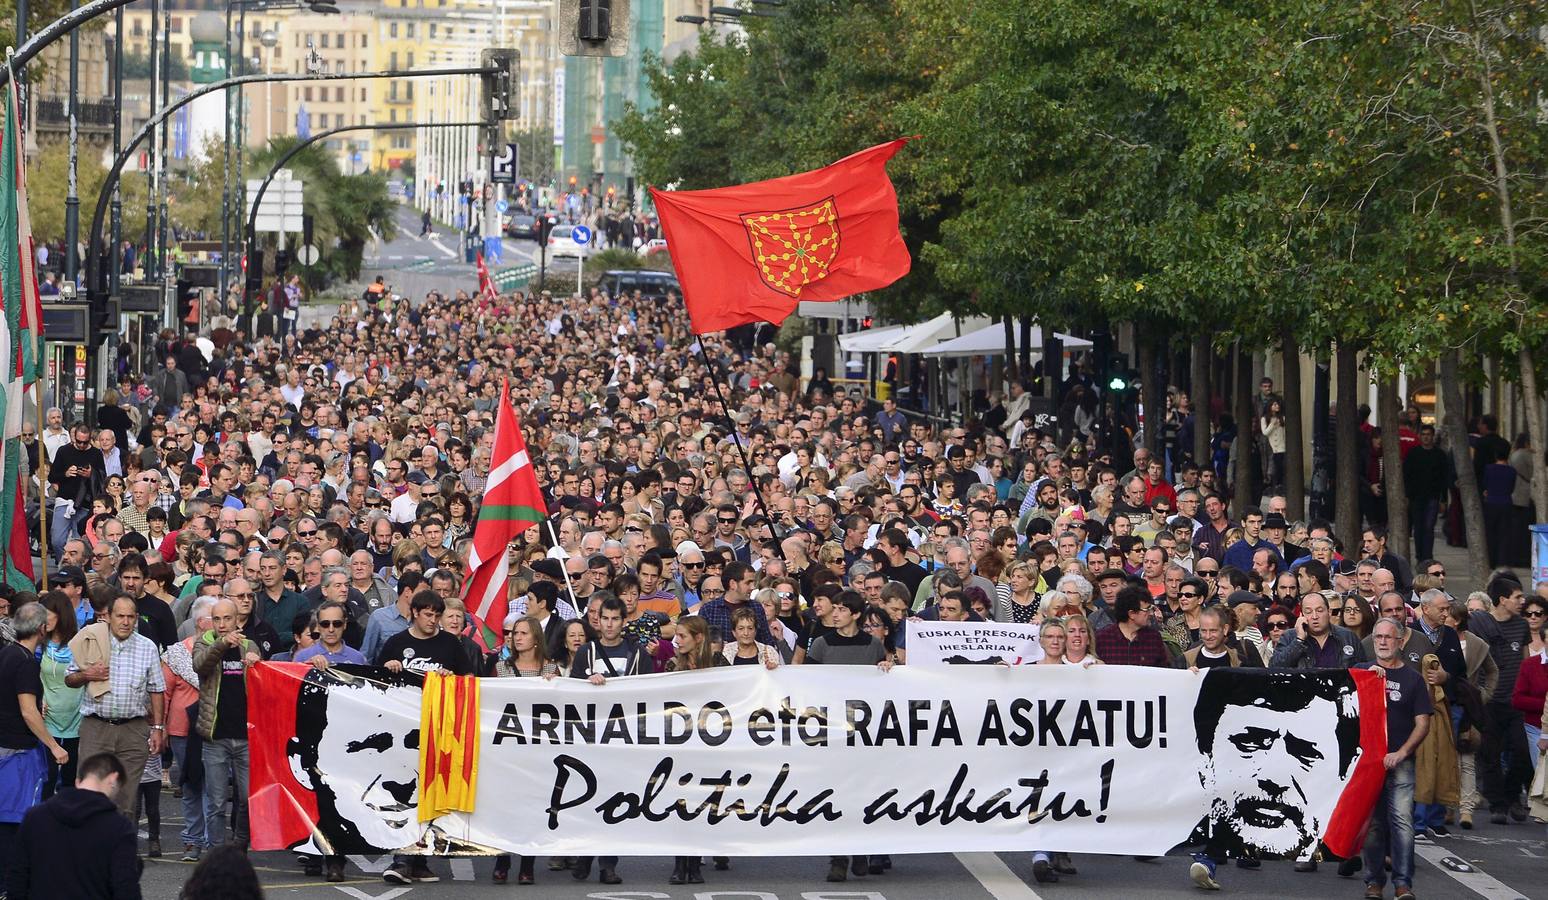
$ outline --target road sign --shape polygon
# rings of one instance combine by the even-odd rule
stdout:
[[[300,263],[307,266],[315,265],[320,257],[319,249],[314,245],[303,245],[297,252],[297,256]]]
[[[507,212],[509,205],[506,200],[499,200],[496,204],[496,208],[499,213],[503,214]]]
[[[592,236],[590,228],[584,225],[575,225],[572,231],[572,239],[577,243],[583,245],[589,245]]]
[[[304,185],[302,181],[277,176],[288,174],[289,170],[281,170],[264,193],[262,203],[258,205],[255,229],[261,232],[287,232],[301,230],[304,212]],[[250,208],[256,199],[258,190],[262,183],[259,179],[247,180],[247,204]]]
[[[502,148],[491,155],[491,182],[509,184],[514,183],[516,174],[519,167],[520,156],[518,144],[508,143]]]

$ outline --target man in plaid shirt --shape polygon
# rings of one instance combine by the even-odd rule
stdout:
[[[1172,663],[1159,631],[1150,624],[1151,597],[1146,589],[1130,584],[1120,590],[1112,606],[1114,623],[1096,632],[1096,651],[1099,658],[1108,664],[1149,666],[1168,668]]]

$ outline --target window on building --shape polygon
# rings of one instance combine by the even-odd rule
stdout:
[[[406,34],[407,38],[412,39],[415,37],[415,23],[411,22],[406,24]]]
[[[345,102],[344,89],[343,87],[337,87],[335,90],[335,101],[341,103]]]
[[[398,38],[398,22],[392,22],[389,26],[389,36],[393,38]]]
[[[405,98],[411,102],[414,98],[414,84],[410,82],[406,84],[407,93]]]
[[[304,95],[304,100],[310,103],[313,99],[313,87],[305,87],[303,91]]]
[[[367,46],[367,35],[361,34],[359,37],[359,47],[364,50]]]
[[[437,37],[438,28],[437,23],[430,23],[430,32],[429,36],[433,39]]]
[[[335,73],[341,74],[345,72],[345,62],[341,60],[335,62]]]
[[[407,66],[409,69],[413,69],[415,65],[414,58],[414,51],[407,51]]]
[[[398,121],[397,116],[397,108],[389,108],[389,123],[395,123]]]
[[[398,70],[398,55],[396,51],[391,51],[389,59],[389,69],[393,71]]]
[[[170,19],[170,29],[171,33],[178,34],[182,34],[183,21],[182,17],[176,16],[172,16]]]

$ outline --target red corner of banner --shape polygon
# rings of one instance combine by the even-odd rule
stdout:
[[[303,663],[260,663],[250,669],[247,676],[250,771],[249,817],[252,848],[256,850],[280,850],[294,847],[314,833],[318,817],[316,793],[298,781],[291,763],[290,743],[295,739],[298,701],[304,680],[313,667]]]
[[[1383,759],[1387,751],[1386,716],[1386,680],[1383,674],[1366,669],[1357,668],[1348,670],[1355,684],[1359,707],[1360,751],[1352,772],[1340,795],[1323,837],[1323,842],[1331,853],[1340,857],[1350,857],[1358,851],[1363,841],[1368,821],[1383,787],[1386,775]]]

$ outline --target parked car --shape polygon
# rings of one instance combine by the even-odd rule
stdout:
[[[650,270],[610,270],[604,272],[599,282],[599,286],[612,297],[618,298],[632,295],[635,290],[639,290],[643,298],[659,301],[666,299],[669,291],[681,296],[681,288],[677,278],[669,272]]]
[[[658,254],[662,254],[667,253],[667,243],[665,239],[657,238],[646,242],[638,250],[639,255],[646,258],[650,258]]]

